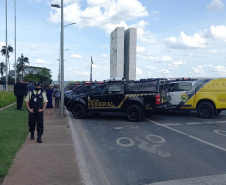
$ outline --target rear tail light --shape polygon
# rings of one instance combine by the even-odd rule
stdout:
[[[161,99],[159,94],[158,93],[155,97],[156,103],[156,105],[160,105],[161,103]]]

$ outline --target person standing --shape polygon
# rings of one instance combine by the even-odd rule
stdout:
[[[60,92],[59,85],[56,85],[56,87],[54,89],[55,103],[55,108],[59,107],[59,103],[61,94]]]
[[[27,92],[27,94],[31,91],[35,90],[34,89],[34,86],[31,81],[30,81],[27,86],[26,88]]]
[[[52,86],[47,85],[45,90],[48,102],[47,105],[46,109],[48,109],[48,114],[53,113],[53,106],[52,102],[53,90],[51,87]]]
[[[42,90],[41,92],[41,87],[39,83],[37,82],[35,82],[35,90],[29,92],[25,99],[26,104],[29,114],[29,123],[28,121],[29,126],[29,130],[31,133],[30,139],[33,140],[34,140],[34,133],[36,125],[37,123],[37,141],[38,143],[42,143],[41,136],[42,136],[44,131],[44,127],[43,122],[44,122],[43,117],[43,111],[45,110],[48,101],[46,95]]]
[[[14,94],[17,98],[17,110],[22,110],[23,99],[26,94],[26,84],[22,82],[24,81],[20,80],[14,85]]]

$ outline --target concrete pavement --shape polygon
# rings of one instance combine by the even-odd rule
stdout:
[[[36,142],[37,137],[35,133],[35,140],[30,140],[30,133],[27,137],[25,142],[22,147],[17,154],[7,176],[5,178],[2,185],[70,185],[83,185],[82,181],[73,144],[71,130],[66,115],[63,117],[60,116],[60,109],[54,109],[54,113],[48,116],[48,110],[45,110],[44,117],[44,133],[42,137],[43,143],[40,144]]]

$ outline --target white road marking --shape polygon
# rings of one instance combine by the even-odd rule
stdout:
[[[147,184],[145,185],[226,185],[226,174],[222,174],[220,175],[206,176],[193,178],[181,179],[165,181],[153,183]]]
[[[116,141],[117,144],[124,147],[129,147],[134,145],[134,141],[130,138],[126,137],[120,137],[122,138],[118,138]],[[130,142],[127,144],[121,143],[121,140],[127,140]]]
[[[196,137],[180,131],[167,126],[164,124],[159,123],[151,120],[147,119],[149,121],[159,126],[160,126],[164,127],[168,129],[176,132],[183,135],[188,136],[188,137],[200,142],[201,142],[210,146],[214,147],[223,151],[226,152],[226,148],[224,148],[215,144],[209,142]]]
[[[173,123],[175,124],[171,123],[173,124],[165,124],[163,125],[170,126],[179,126],[183,124],[178,123]]]
[[[125,127],[121,126],[123,127],[114,127],[115,130],[126,129],[138,129],[138,126],[123,126]]]
[[[184,124],[190,125],[203,124],[215,124],[226,123],[226,121],[210,121],[206,122],[189,122]]]
[[[225,136],[226,136],[226,131],[222,130],[214,130],[213,132],[220,135]],[[221,133],[222,132],[224,133]]]

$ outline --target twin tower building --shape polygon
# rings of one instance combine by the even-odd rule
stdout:
[[[135,28],[130,28],[126,30],[125,31],[123,27],[117,27],[111,34],[111,40],[110,61],[110,78],[117,78],[129,80],[136,80],[136,56],[137,36],[137,29]]]

